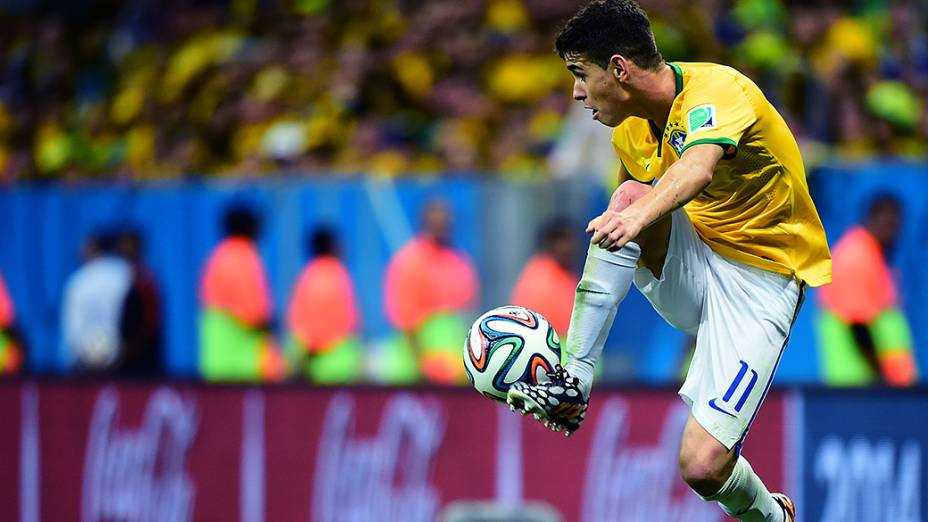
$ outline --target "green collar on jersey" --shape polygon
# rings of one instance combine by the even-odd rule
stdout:
[[[675,76],[676,83],[675,84],[675,95],[679,95],[683,88],[683,74],[681,68],[676,64],[668,61],[668,65],[673,69]]]

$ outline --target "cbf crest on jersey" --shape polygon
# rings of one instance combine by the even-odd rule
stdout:
[[[687,134],[683,131],[678,129],[671,131],[669,137],[668,142],[671,146],[676,152],[678,157],[682,155],[682,150],[687,137]]]
[[[690,133],[705,129],[711,129],[716,127],[716,117],[714,105],[708,104],[695,107],[687,113],[688,129]]]

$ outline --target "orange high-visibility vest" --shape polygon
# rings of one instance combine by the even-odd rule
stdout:
[[[22,366],[23,362],[23,355],[20,347],[4,334],[4,331],[11,327],[15,318],[13,303],[10,297],[3,280],[2,275],[0,275],[0,374],[13,374],[18,373]]]
[[[408,331],[416,329],[430,316],[436,313],[462,311],[474,303],[478,290],[477,274],[470,260],[450,247],[444,246],[425,237],[417,237],[406,244],[392,259],[387,269],[385,294],[387,315],[394,326],[401,330]]]
[[[566,336],[572,311],[576,288],[579,282],[579,276],[565,269],[548,254],[539,254],[529,260],[519,276],[512,295],[512,303],[534,310],[544,316],[564,340]]]
[[[261,259],[253,242],[244,238],[232,237],[221,242],[213,252],[206,265],[200,290],[200,298],[204,308],[224,311],[230,314],[236,319],[248,325],[256,326],[268,323],[272,313],[272,304],[266,276]]]
[[[822,305],[847,323],[869,323],[883,311],[897,305],[897,293],[890,269],[887,265],[877,240],[864,227],[854,227],[832,248],[832,284],[824,286],[818,291]]]
[[[0,329],[5,329],[12,326],[15,316],[13,304],[4,282],[2,275],[0,275]]]
[[[332,256],[323,256],[314,260],[305,267],[298,280],[289,305],[287,320],[289,329],[301,344],[311,352],[324,350],[335,346],[337,342],[353,334],[357,325],[358,315],[352,282],[348,271],[338,259]]]

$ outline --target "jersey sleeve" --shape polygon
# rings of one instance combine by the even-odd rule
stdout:
[[[720,74],[718,79],[695,86],[687,94],[682,108],[683,120],[687,135],[680,153],[693,146],[700,144],[719,144],[725,151],[725,158],[731,158],[736,154],[739,142],[744,134],[757,120],[755,112],[742,84],[735,78]]]

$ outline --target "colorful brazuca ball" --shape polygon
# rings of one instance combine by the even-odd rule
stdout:
[[[474,322],[465,341],[463,358],[465,370],[474,388],[485,396],[498,401],[505,401],[509,386],[518,381],[534,384],[547,381],[547,373],[553,372],[555,365],[561,362],[561,350],[558,335],[545,318],[536,312],[519,306],[503,306],[486,312]]]

